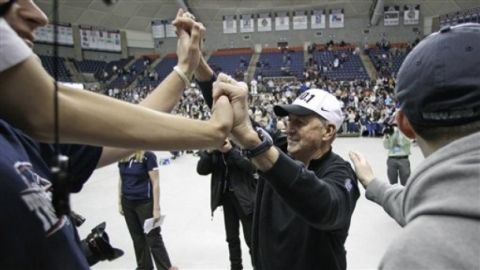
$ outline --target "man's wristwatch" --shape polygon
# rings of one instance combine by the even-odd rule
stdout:
[[[259,137],[262,141],[260,144],[251,149],[245,149],[244,152],[245,156],[250,159],[255,157],[265,152],[273,145],[273,141],[269,133],[265,130],[262,128],[258,127],[257,126],[256,131]]]

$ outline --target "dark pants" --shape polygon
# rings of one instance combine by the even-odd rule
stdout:
[[[389,180],[390,184],[395,184],[398,182],[398,178],[400,178],[400,184],[404,186],[406,184],[407,180],[409,177],[411,172],[410,167],[410,163],[408,157],[403,157],[399,158],[389,157],[387,160],[387,173]]]
[[[126,223],[133,242],[138,270],[152,270],[153,266],[151,256],[152,254],[157,270],[168,270],[171,266],[170,260],[161,235],[161,228],[152,229],[146,236],[143,230],[143,225],[145,220],[153,217],[153,204],[152,200],[129,200],[122,197],[122,206]]]
[[[238,270],[243,269],[242,261],[239,226],[241,221],[245,242],[249,248],[250,256],[251,254],[251,242],[252,226],[253,214],[245,215],[242,211],[239,204],[232,191],[229,191],[224,195],[222,203],[223,204],[224,218],[226,234],[226,239],[229,249],[229,254],[231,266],[231,270]]]

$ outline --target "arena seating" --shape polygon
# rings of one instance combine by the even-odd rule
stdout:
[[[234,76],[238,73],[242,73],[246,71],[250,62],[253,53],[252,49],[248,48],[237,48],[233,49],[224,49],[214,52],[211,56],[208,61],[209,65],[217,72],[222,72]]]
[[[65,66],[65,59],[61,57],[58,57],[58,79],[59,81],[68,82],[72,82],[71,76],[70,73]],[[52,56],[48,56],[40,55],[39,56],[44,67],[53,78],[54,74],[53,71],[54,69],[54,59],[56,59]]]
[[[364,80],[369,79],[367,72],[359,56],[353,53],[353,48],[335,48],[331,50],[326,49],[319,51],[314,51],[314,60],[318,62],[319,66],[326,67],[320,74],[330,80],[337,81],[342,80],[346,80],[348,81],[357,79]],[[339,59],[338,67],[334,68],[333,64],[336,58]],[[345,56],[344,61],[342,61],[342,54]]]
[[[260,73],[264,77],[294,76],[298,78],[302,77],[302,73],[304,66],[304,55],[303,48],[291,48],[282,52],[282,50],[277,48],[264,48],[259,58],[255,74],[256,78]],[[290,61],[287,59],[290,58]]]

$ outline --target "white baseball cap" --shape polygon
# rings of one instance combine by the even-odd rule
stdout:
[[[344,116],[341,107],[340,101],[333,95],[321,89],[309,89],[298,96],[292,104],[277,105],[273,108],[276,115],[282,117],[290,114],[302,116],[306,115],[317,114],[336,126],[337,132],[344,120]]]

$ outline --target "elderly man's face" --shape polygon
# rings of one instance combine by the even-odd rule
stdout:
[[[289,115],[287,129],[287,137],[288,145],[287,149],[290,155],[296,159],[301,161],[306,164],[315,158],[321,148],[327,143],[324,139],[327,132],[327,125],[318,117],[314,115],[301,116]]]
[[[48,22],[48,18],[39,7],[35,4],[33,0],[17,0],[15,4],[12,5],[9,11],[5,14],[4,18],[9,24],[17,33],[27,44],[28,46],[33,47],[33,43],[35,38],[34,32],[37,27],[46,25]]]

